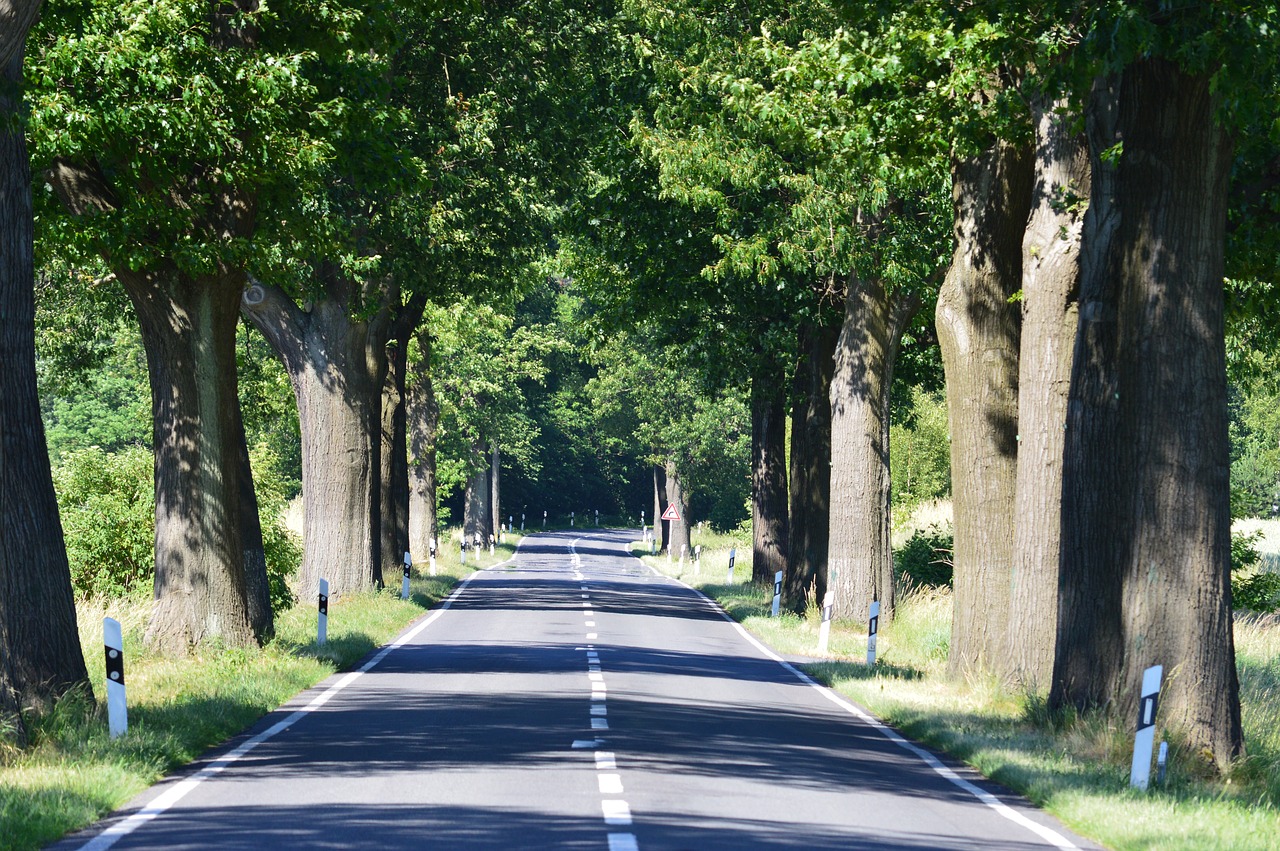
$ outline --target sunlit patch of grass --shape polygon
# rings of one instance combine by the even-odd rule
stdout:
[[[69,695],[43,714],[27,720],[31,739],[28,748],[0,747],[0,849],[35,849],[87,824],[124,803],[172,770],[240,731],[305,688],[351,666],[396,635],[443,597],[475,566],[472,558],[466,568],[442,552],[435,576],[414,574],[408,602],[399,599],[400,586],[330,601],[327,644],[316,644],[316,602],[306,599],[276,618],[276,637],[261,649],[231,649],[206,645],[183,657],[163,656],[147,649],[142,639],[152,606],[149,596],[80,602],[78,611],[81,639],[95,689],[103,689],[102,619],[106,615],[120,620],[125,638],[130,730],[114,742],[108,737],[104,708],[81,693]],[[484,552],[480,566],[490,566],[508,557],[516,545],[510,536],[493,557]],[[414,568],[427,575],[425,563]]]

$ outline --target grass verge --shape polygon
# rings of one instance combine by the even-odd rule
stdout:
[[[30,745],[20,750],[0,741],[0,849],[36,849],[90,823],[123,804],[173,770],[246,728],[299,692],[352,665],[389,640],[436,603],[476,567],[488,567],[509,557],[515,545],[499,545],[496,554],[469,555],[465,567],[459,563],[457,550],[440,553],[437,575],[416,575],[411,581],[410,600],[401,601],[398,581],[384,591],[350,596],[330,602],[327,644],[317,646],[315,601],[307,600],[276,616],[276,637],[261,649],[245,650],[203,646],[187,657],[164,656],[144,650],[142,638],[151,607],[150,598],[80,602],[78,612],[82,644],[99,700],[105,696],[101,620],[108,615],[122,622],[125,638],[130,730],[114,742],[108,735],[104,707],[74,693],[43,715],[29,719]]]
[[[900,601],[897,620],[881,627],[878,641],[879,659],[874,669],[865,666],[866,629],[833,624],[827,655],[818,658],[819,613],[768,618],[773,589],[740,582],[750,575],[750,550],[739,549],[737,585],[726,583],[727,553],[707,548],[700,573],[661,557],[643,556],[647,563],[702,590],[749,630],[783,655],[810,657],[805,670],[914,739],[968,763],[988,777],[1028,797],[1077,832],[1118,851],[1233,849],[1280,849],[1280,618],[1238,618],[1236,642],[1248,755],[1224,779],[1207,778],[1192,755],[1183,753],[1171,738],[1171,762],[1166,783],[1144,794],[1127,786],[1132,733],[1098,717],[1054,723],[1038,695],[1011,692],[992,679],[952,680],[946,676],[951,610],[950,591],[920,591]]]

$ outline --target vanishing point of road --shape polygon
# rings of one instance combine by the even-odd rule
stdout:
[[[632,535],[614,530],[527,536],[513,559],[471,576],[450,598],[357,668],[306,691],[246,733],[143,795],[110,818],[54,846],[60,849],[458,848],[529,849],[983,849],[1095,848],[1028,803],[904,740],[755,641],[698,593],[647,568],[626,550]]]

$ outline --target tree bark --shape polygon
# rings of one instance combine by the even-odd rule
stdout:
[[[436,445],[438,437],[440,409],[435,396],[431,373],[431,336],[424,329],[418,336],[421,357],[414,367],[415,380],[409,392],[407,417],[408,421],[410,502],[409,527],[410,551],[415,562],[426,561],[429,557],[431,541],[439,534],[436,504],[437,476]]]
[[[152,392],[156,517],[155,542],[155,608],[147,630],[147,643],[171,652],[184,652],[207,639],[217,638],[229,646],[246,646],[256,641],[248,613],[248,590],[244,558],[246,550],[241,481],[245,465],[236,377],[235,333],[240,297],[239,282],[226,274],[195,278],[178,270],[135,272],[116,269],[140,321]]]
[[[888,436],[889,400],[893,366],[903,331],[921,305],[918,296],[888,293],[881,279],[851,277],[846,294],[844,317],[834,355],[834,370],[829,391],[831,426],[831,497],[828,563],[836,617],[867,621],[871,601],[880,601],[880,618],[887,622],[893,618],[895,598],[890,541],[889,489],[891,484]]]
[[[478,441],[472,447],[473,462],[478,465],[466,483],[463,531],[468,545],[474,545],[478,535],[483,543],[487,544],[487,537],[491,528],[490,482],[488,464],[489,458],[483,443]]]
[[[790,610],[802,615],[810,603],[821,605],[826,591],[830,512],[831,445],[830,385],[834,371],[834,354],[839,332],[838,325],[807,327],[800,335],[799,356],[794,380],[790,474],[789,560],[785,578],[783,603]]]
[[[35,368],[33,230],[28,153],[19,112],[24,27],[0,75],[0,714],[15,718],[21,734],[19,707],[47,701],[78,685],[88,689],[87,673],[78,637],[72,587],[39,406]],[[0,5],[0,14],[25,15],[24,6]],[[7,27],[19,21],[0,17]]]
[[[380,401],[380,434],[381,438],[380,495],[382,573],[384,582],[399,575],[403,566],[403,555],[409,551],[408,530],[409,491],[406,426],[405,387],[407,368],[407,336],[404,340],[394,339],[387,347],[387,369]]]
[[[666,504],[675,506],[680,519],[667,522],[667,551],[672,558],[679,558],[683,548],[687,553],[690,543],[689,526],[682,482],[674,461],[669,459],[665,468],[666,490]]]
[[[1006,651],[1013,547],[1013,512],[1017,467],[1017,394],[1019,339],[1019,309],[1009,302],[1021,286],[1022,237],[1027,225],[1034,162],[1028,149],[1000,141],[975,158],[953,164],[953,197],[956,249],[937,301],[936,321],[945,372],[949,414],[954,522],[954,610],[949,665],[953,674],[998,665]]]
[[[1018,456],[1014,519],[1014,546],[1006,671],[1015,683],[1034,691],[1046,691],[1051,678],[1056,634],[1058,579],[1061,536],[1062,462],[1065,440],[1066,408],[1078,315],[1079,253],[1083,211],[1089,192],[1089,161],[1085,137],[1072,129],[1073,118],[1065,113],[1068,104],[1046,100],[1034,104],[1036,131],[1035,177],[1030,218],[1023,240],[1022,322],[1018,388]]]
[[[501,457],[498,444],[494,442],[491,447],[490,478],[491,507],[490,511],[491,517],[491,534],[497,540],[502,524],[500,501],[500,469]]]
[[[1223,283],[1227,192],[1234,148],[1219,124],[1209,75],[1188,75],[1166,60],[1150,59],[1132,63],[1121,75],[1114,100],[1102,85],[1090,114],[1093,191],[1082,242],[1081,323],[1073,370],[1065,457],[1059,630],[1050,705],[1107,706],[1132,723],[1143,668],[1163,664],[1167,673],[1159,718],[1185,735],[1188,748],[1223,768],[1243,749],[1230,600],[1230,531]],[[1099,155],[1111,137],[1125,140],[1119,163],[1105,165]]]
[[[788,538],[788,506],[786,456],[786,384],[780,364],[769,363],[758,369],[751,382],[752,452],[753,581],[772,586],[777,571],[785,571],[789,547]]]
[[[235,411],[237,422],[237,448],[240,458],[239,496],[242,508],[241,512],[243,557],[246,583],[246,602],[250,626],[257,641],[263,643],[274,635],[274,622],[260,514],[241,411],[238,404]]]
[[[665,549],[670,541],[670,535],[667,521],[661,521],[662,514],[666,511],[668,497],[666,468],[662,465],[654,464],[653,469],[654,493],[654,533],[659,549]]]
[[[255,282],[245,293],[242,306],[245,316],[259,328],[275,350],[290,378],[297,401],[302,442],[302,490],[304,503],[303,564],[300,572],[304,597],[315,596],[320,578],[328,579],[332,598],[381,586],[381,395],[385,378],[388,329],[386,310],[369,319],[354,319],[350,307],[357,287],[341,278],[336,270],[328,267],[319,270],[326,296],[303,309],[276,286]]]

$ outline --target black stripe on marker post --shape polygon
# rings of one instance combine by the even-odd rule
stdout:
[[[124,665],[123,654],[120,650],[106,645],[105,650],[105,661],[106,675],[109,681],[123,685],[125,681],[124,674]]]
[[[328,596],[322,593],[318,595],[318,610],[321,615],[327,615]]]

